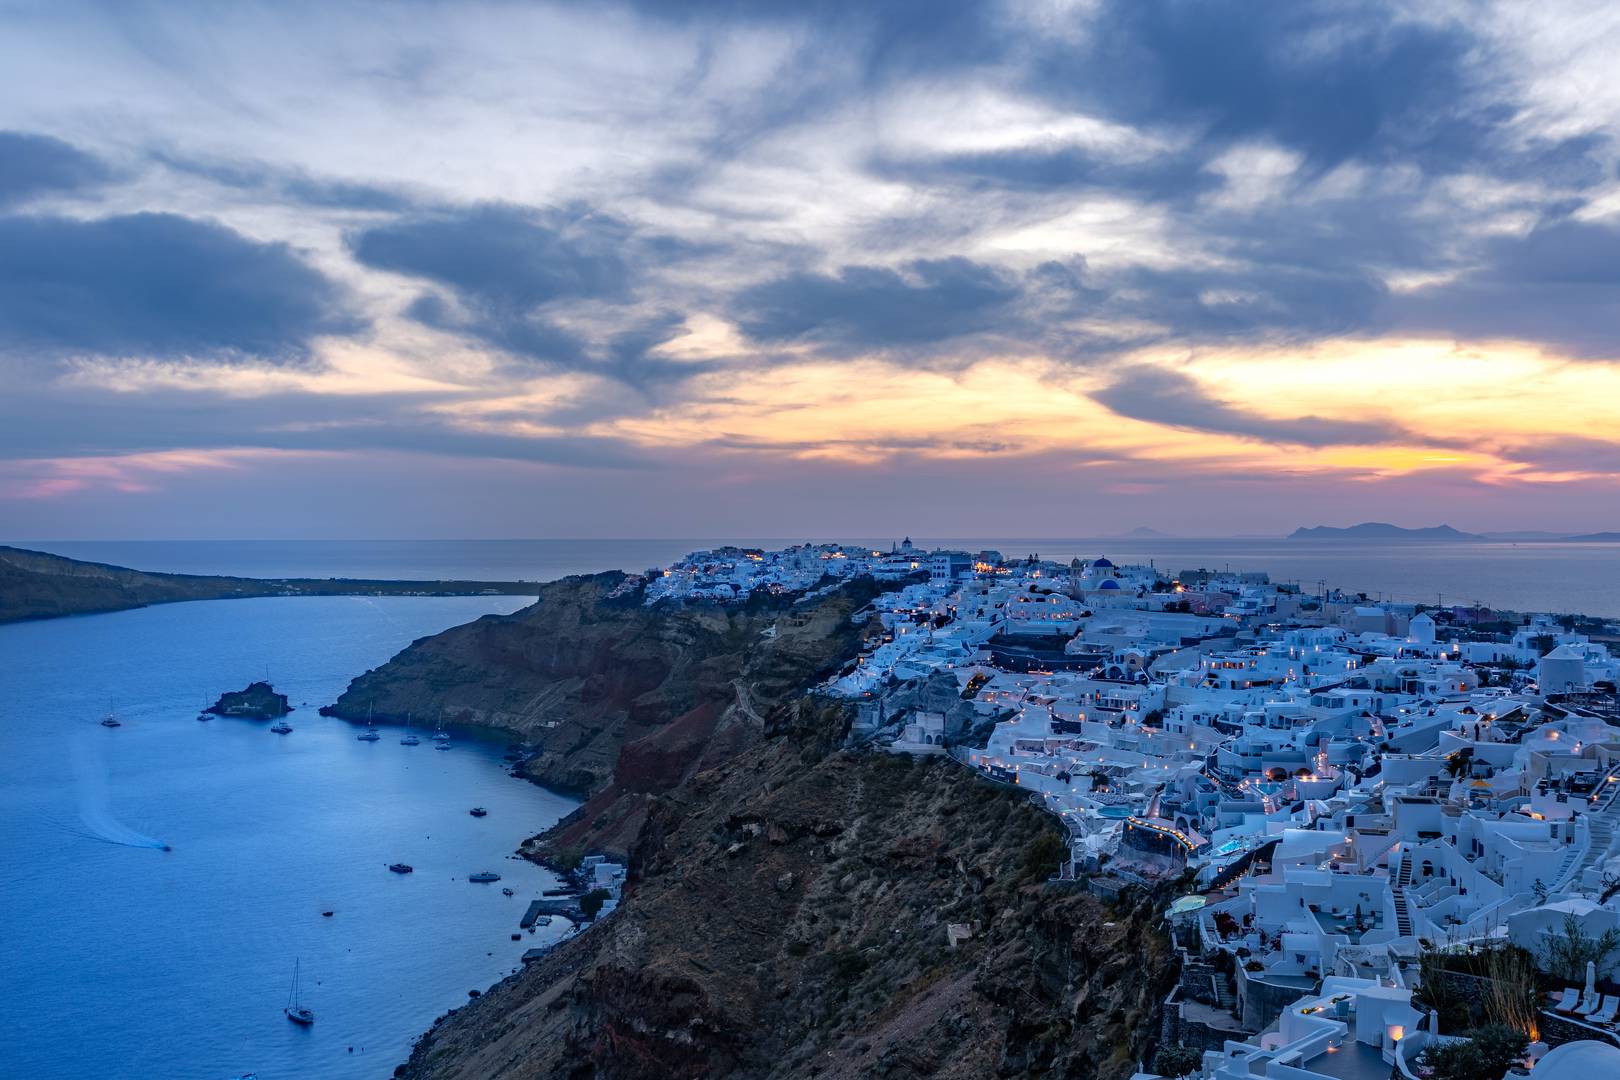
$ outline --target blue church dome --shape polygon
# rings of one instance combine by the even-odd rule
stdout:
[[[1093,568],[1113,568],[1114,564],[1105,557],[1100,557],[1091,563]]]

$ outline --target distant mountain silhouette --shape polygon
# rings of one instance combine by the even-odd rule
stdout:
[[[1606,531],[1594,533],[1563,537],[1559,539],[1570,542],[1587,542],[1620,543],[1620,531]]]
[[[1299,528],[1289,535],[1289,539],[1344,539],[1402,541],[1422,540],[1453,541],[1482,540],[1481,536],[1456,530],[1448,525],[1414,529],[1400,527],[1389,523],[1367,522],[1344,528],[1326,526],[1304,527]]]
[[[1122,534],[1122,538],[1171,538],[1172,534],[1167,533],[1145,526],[1140,526]]]

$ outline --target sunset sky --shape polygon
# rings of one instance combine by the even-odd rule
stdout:
[[[1144,525],[1184,535],[1254,534],[1372,519],[1473,529],[1620,530],[1620,7],[1612,3],[1285,2],[807,3],[0,3],[0,528],[1,538],[1105,535]]]

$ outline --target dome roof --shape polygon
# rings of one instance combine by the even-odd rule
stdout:
[[[1620,1074],[1620,1048],[1593,1039],[1562,1044],[1554,1048],[1537,1062],[1534,1072],[1538,1080],[1589,1080],[1593,1077]]]
[[[1105,557],[1100,557],[1091,563],[1093,568],[1113,568],[1114,564]]]
[[[1108,589],[1118,590],[1120,586],[1119,586],[1118,582],[1112,579],[1108,579],[1100,583],[1099,589],[1109,590]]]

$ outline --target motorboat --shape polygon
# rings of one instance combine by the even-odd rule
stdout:
[[[515,895],[514,890],[509,887],[503,887],[502,891],[503,895],[510,897]]]
[[[409,746],[414,746],[419,745],[420,741],[418,737],[412,733],[408,733],[399,740],[400,745]]]
[[[436,742],[434,748],[437,750],[449,750],[452,748],[450,743],[447,740],[442,742]]]
[[[295,970],[287,1004],[284,1008],[284,1013],[290,1021],[303,1026],[313,1025],[315,1018],[313,1011],[302,1005],[299,998],[299,978],[300,972],[299,961],[295,960]]]
[[[408,864],[400,863],[396,862],[388,866],[389,870],[397,874],[408,874],[413,872],[413,867]]]
[[[470,815],[479,818],[487,816],[488,810],[483,807],[474,807],[469,811]]]
[[[469,876],[468,881],[475,883],[492,883],[500,880],[500,875],[490,871],[482,871]]]
[[[112,728],[121,727],[121,722],[114,714],[110,713],[100,721],[101,726]]]
[[[286,720],[280,720],[269,728],[271,732],[279,734],[286,734],[293,732],[293,727]]]

